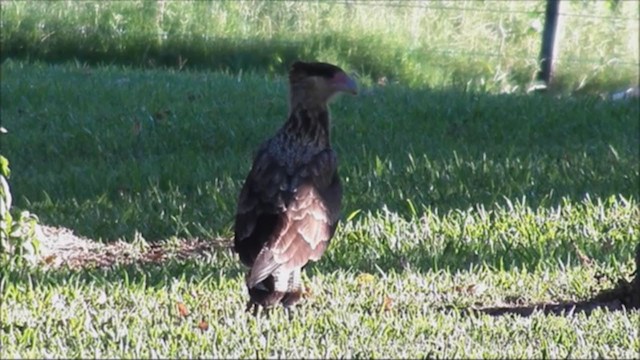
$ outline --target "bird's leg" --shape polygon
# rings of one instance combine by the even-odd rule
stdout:
[[[250,299],[247,303],[246,310],[244,311],[249,312],[251,312],[254,317],[256,317],[258,314],[260,308],[259,304],[256,303],[251,300]]]
[[[262,312],[267,319],[271,318],[270,317],[272,308],[270,307],[262,307]]]
[[[285,297],[282,302],[282,303],[285,308],[293,307],[302,300],[302,290],[300,289],[293,292],[287,293]]]
[[[302,300],[303,292],[303,288],[301,276],[301,269],[296,269],[292,274],[290,280],[290,285],[289,289],[293,290],[286,293],[285,294],[281,301],[284,307],[287,308],[292,307]]]
[[[284,306],[284,310],[287,316],[289,321],[292,321],[295,315],[296,311],[294,307],[292,306]]]
[[[271,309],[272,311],[271,307],[266,307],[252,301],[252,300],[248,300],[245,312],[251,312],[253,317],[259,318],[258,317],[262,315],[263,315],[268,318],[270,317]]]

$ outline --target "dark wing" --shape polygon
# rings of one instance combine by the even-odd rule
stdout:
[[[284,200],[286,210],[278,214],[274,226],[265,245],[260,251],[253,264],[248,286],[252,287],[259,283],[277,269],[281,269],[287,272],[303,267],[309,260],[316,261],[321,257],[335,231],[340,212],[340,206],[342,193],[340,181],[337,172],[337,160],[335,154],[331,149],[327,149],[313,157],[309,163],[302,166],[297,171],[289,180],[289,188],[281,191],[282,196],[276,197]]]
[[[286,209],[286,200],[281,189],[287,182],[287,175],[285,169],[267,153],[265,144],[257,153],[250,171],[243,185],[238,201],[234,227],[234,251],[238,253],[241,261],[246,265],[251,267],[259,253],[267,242],[274,231],[281,215]]]

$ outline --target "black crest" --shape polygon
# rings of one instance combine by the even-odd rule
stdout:
[[[332,78],[336,74],[340,72],[345,72],[340,68],[331,64],[320,62],[305,62],[297,61],[292,64],[290,71],[290,76],[294,76],[298,77],[303,76],[316,76],[328,78]]]

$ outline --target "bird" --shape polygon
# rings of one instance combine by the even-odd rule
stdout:
[[[338,159],[331,145],[331,118],[328,104],[340,93],[356,95],[358,91],[357,82],[338,66],[329,63],[296,61],[289,67],[289,109],[287,119],[274,135],[263,142],[255,153],[250,170],[244,181],[238,197],[235,216],[233,249],[243,264],[249,268],[245,280],[249,296],[246,312],[252,309],[254,316],[262,309],[270,310],[279,305],[288,310],[302,300],[303,292],[301,273],[309,261],[318,261],[326,250],[335,232],[341,212],[342,187],[338,170]]]

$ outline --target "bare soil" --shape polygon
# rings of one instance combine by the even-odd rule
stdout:
[[[210,254],[217,249],[229,247],[230,239],[192,239],[188,240],[180,239],[171,242],[134,244],[121,241],[105,244],[97,242],[76,235],[72,230],[64,228],[38,225],[37,233],[41,244],[39,263],[46,268],[59,268],[63,266],[73,269],[93,268],[97,267],[108,268],[120,264],[143,263],[160,263],[173,258],[184,259]]]

